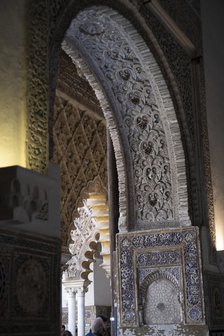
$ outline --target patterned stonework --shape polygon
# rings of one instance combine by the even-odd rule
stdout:
[[[0,236],[0,335],[4,336],[9,335],[11,336],[20,334],[32,336],[38,332],[48,336],[58,336],[59,332],[60,306],[60,245],[59,240],[51,238],[51,239],[41,236],[29,235],[17,230],[16,233],[12,231],[5,231],[1,229]]]
[[[188,220],[187,209],[181,206],[180,199],[184,198],[183,205],[188,202],[185,194],[186,188],[178,177],[184,177],[185,173],[183,153],[181,147],[181,142],[178,138],[179,130],[171,100],[157,64],[149,51],[147,56],[152,58],[147,63],[142,55],[143,61],[132,46],[133,43],[144,44],[138,35],[132,40],[133,28],[122,18],[123,27],[119,26],[121,18],[116,12],[113,16],[110,10],[96,8],[90,10],[82,11],[72,23],[66,37],[63,48],[76,62],[75,49],[82,50],[83,54],[91,56],[90,64],[98,64],[98,70],[94,69],[102,82],[107,82],[106,86],[110,100],[114,101],[115,115],[119,124],[123,124],[121,135],[122,140],[127,146],[123,149],[130,161],[134,179],[131,183],[135,193],[135,200],[134,213],[139,227],[154,226],[169,226],[169,222],[176,226],[181,212],[180,220],[185,225]],[[111,117],[106,115],[113,140],[113,133],[110,123]],[[154,67],[154,71],[150,71],[150,62]],[[130,31],[130,37],[124,30],[126,26],[126,31]],[[116,14],[119,25],[114,18]],[[175,155],[179,157],[177,162]],[[158,79],[157,83],[154,78]]]
[[[46,68],[47,64],[47,36],[49,36],[50,58],[50,100],[54,95],[54,88],[58,56],[62,40],[71,21],[79,11],[90,5],[88,0],[68,2],[64,0],[49,1],[46,7],[46,1],[42,0],[37,5],[36,1],[29,1],[30,6],[27,17],[30,30],[28,38],[28,86],[28,143],[31,144],[28,153],[28,160],[32,161],[35,153],[35,169],[45,169],[47,157],[47,141],[45,135],[40,140],[40,132],[47,129],[46,106],[47,83],[48,79]],[[195,162],[199,163],[198,157],[192,150],[192,141],[189,135],[192,131],[192,125],[196,125],[194,116],[191,108],[192,100],[188,66],[191,62],[183,57],[183,51],[176,43],[175,39],[165,29],[161,29],[161,22],[149,13],[147,2],[140,0],[131,0],[126,3],[127,8],[122,13],[134,13],[128,17],[132,20],[135,16],[137,24],[142,27],[144,22],[146,29],[144,37],[147,41],[149,47],[155,51],[156,57],[164,71],[169,87],[175,98],[180,113],[179,118],[188,155],[189,171],[190,176],[189,183],[190,187],[192,211],[191,216],[197,225],[203,221],[202,212],[206,214],[206,199],[204,203],[204,211],[201,211],[201,201],[206,193],[198,191],[203,181],[204,175],[195,169]],[[172,17],[196,45],[200,45],[200,25],[199,19],[200,13],[200,5],[198,1],[186,0],[188,1],[176,1],[174,7],[172,1],[164,1],[160,2]],[[205,156],[206,164],[207,187],[209,192],[209,214],[211,221],[211,233],[214,237],[213,203],[208,156]],[[115,6],[118,11],[124,9],[119,1],[107,0],[105,4]],[[205,121],[200,120],[196,128],[203,127],[203,135],[206,139]],[[37,142],[41,140],[41,147],[39,151],[34,150],[33,142]],[[198,138],[194,139],[193,143],[201,142],[201,133]],[[204,84],[202,80],[199,89],[203,91]],[[201,98],[202,104],[204,103],[204,97],[202,92]],[[209,147],[204,143],[206,152]],[[202,115],[200,107],[197,112]],[[41,127],[35,129],[37,124]],[[187,123],[185,117],[187,114]]]
[[[206,298],[206,311],[208,318],[208,323],[210,330],[214,329],[223,330],[224,328],[224,273],[220,273],[206,272],[205,275],[205,287],[207,295]]]
[[[58,90],[64,93],[68,96],[78,101],[91,110],[98,114],[102,118],[104,118],[103,113],[98,100],[93,89],[80,71],[80,69],[77,69],[75,65],[72,61],[70,57],[62,50],[61,50],[58,67],[57,86],[57,90]]]
[[[147,325],[172,324],[176,324],[181,322],[181,308],[180,303],[178,299],[178,293],[175,288],[171,281],[168,280],[161,277],[161,279],[157,279],[150,284],[147,291],[146,296],[146,301],[144,309],[144,323]],[[166,293],[166,295],[163,294]]]
[[[16,285],[17,291],[16,296],[18,307],[22,312],[29,314],[38,314],[43,308],[46,304],[47,296],[47,285],[49,280],[49,276],[46,272],[50,269],[47,264],[43,265],[44,264],[34,258],[26,257],[23,259],[20,258],[16,267],[17,274]]]
[[[88,274],[91,272],[90,265],[94,260],[95,254],[99,253],[99,233],[96,229],[96,222],[92,215],[91,209],[87,205],[85,200],[82,208],[78,208],[79,217],[74,220],[74,228],[71,232],[72,243],[69,246],[69,250],[72,256],[70,260],[67,263],[67,271],[69,276],[76,279],[80,279],[83,278],[88,281]]]
[[[209,225],[211,240],[211,247],[215,247],[215,230],[212,186],[210,166],[210,161],[207,128],[205,100],[205,89],[203,64],[201,56],[202,52],[202,45],[200,15],[200,1],[188,1],[182,0],[178,1],[166,0],[161,0],[160,3],[165,11],[174,21],[178,28],[182,30],[194,45],[196,55],[196,59],[192,59],[174,37],[166,28],[158,17],[156,17],[147,5],[141,7],[140,12],[156,39],[166,59],[167,65],[172,73],[174,80],[170,87],[174,92],[175,100],[178,107],[177,111],[180,122],[181,131],[187,149],[186,153],[189,165],[188,176],[188,183],[191,196],[191,218],[193,223],[198,226],[205,225]],[[149,45],[153,45],[152,41],[149,41]],[[198,86],[201,88],[198,92]],[[214,262],[211,250],[211,256]]]
[[[27,84],[26,88],[27,96],[27,109],[28,113],[27,118],[27,164],[28,168],[41,173],[45,173],[48,165],[48,84],[47,76],[48,70],[48,33],[47,35],[48,25],[47,17],[48,7],[47,2],[42,0],[38,2],[30,1],[26,3],[27,34],[26,38],[27,63],[28,70],[26,74],[27,78]]]
[[[0,206],[1,213],[0,214],[0,221],[6,220],[13,223],[22,224],[38,220],[45,222],[49,219],[49,204],[53,203],[51,191],[49,191],[49,187],[52,186],[52,181],[40,175],[27,170],[18,166],[13,166],[11,167],[1,168],[0,181],[1,192],[3,193]]]
[[[173,323],[170,318],[168,312],[168,304],[166,298],[167,293],[163,288],[164,281],[168,281],[170,285],[170,294],[173,286],[173,303],[176,310],[181,309],[180,315],[176,317],[176,323],[181,321],[187,324],[204,324],[204,312],[202,286],[202,280],[200,260],[200,251],[198,239],[198,229],[193,228],[175,230],[142,232],[130,233],[125,235],[121,234],[118,235],[118,255],[120,287],[120,298],[121,326],[140,326],[142,315],[147,314],[144,310],[151,310],[152,306],[149,306],[146,301],[145,294],[151,288],[152,284],[160,282],[157,290],[160,290],[160,294],[156,295],[152,304],[154,309],[154,315],[149,320],[145,317],[146,322],[150,320],[152,324],[156,324],[162,320],[164,324]],[[161,310],[165,313],[161,318]]]
[[[3,319],[7,317],[8,307],[9,301],[8,303],[9,297],[9,288],[8,290],[9,282],[9,273],[10,261],[10,257],[8,254],[6,250],[6,255],[2,256],[1,255],[0,262],[0,319]]]
[[[54,144],[54,148],[53,159],[55,163],[59,164],[61,175],[61,219],[62,241],[64,246],[68,246],[70,239],[70,232],[73,225],[73,221],[77,214],[78,207],[82,206],[82,202],[86,195],[88,189],[88,185],[96,178],[98,178],[106,190],[107,184],[106,157],[106,133],[105,122],[103,118],[93,113],[87,108],[81,106],[78,102],[73,100],[59,92],[58,93],[55,102],[55,109],[53,130]]]

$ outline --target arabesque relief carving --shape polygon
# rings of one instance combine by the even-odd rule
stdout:
[[[89,266],[93,261],[94,255],[99,255],[99,249],[100,251],[99,242],[99,233],[96,229],[96,222],[92,215],[91,207],[90,209],[88,206],[85,200],[82,207],[77,210],[79,215],[74,221],[74,228],[71,232],[72,243],[69,246],[69,250],[72,256],[70,260],[67,263],[67,272],[69,276],[79,280],[79,279],[84,278],[87,286],[89,282],[88,276],[91,271]]]
[[[60,46],[60,37],[64,36],[65,32],[71,20],[79,10],[89,5],[88,1],[82,1],[80,5],[78,0],[68,4],[65,0],[49,1],[49,7],[46,8],[46,1],[38,1],[38,6],[35,1],[31,1],[32,9],[28,13],[28,23],[31,29],[28,43],[30,58],[29,56],[28,71],[29,76],[28,81],[28,110],[35,117],[28,116],[28,127],[35,125],[37,116],[32,113],[38,108],[47,111],[45,102],[46,90],[46,85],[48,80],[48,76],[45,70],[46,63],[46,38],[42,39],[42,35],[47,29],[43,29],[49,21],[49,44],[51,48],[50,69],[50,80],[54,77],[56,70],[56,61]],[[149,11],[144,1],[140,0],[130,0],[129,2],[133,5],[132,9],[133,13],[138,9],[144,18],[146,25],[150,28],[149,31],[148,45],[157,51],[157,58],[161,63],[164,68],[168,80],[176,93],[177,88],[184,88],[180,94],[179,99],[184,101],[184,108],[183,113],[189,115],[189,124],[184,122],[184,118],[180,115],[180,124],[185,129],[190,129],[194,118],[190,108],[192,96],[190,94],[185,100],[186,92],[192,92],[189,90],[189,81],[185,81],[184,77],[179,77],[178,74],[185,73],[186,65],[176,61],[182,58],[183,50],[176,46],[175,39],[168,33],[164,36],[164,30],[161,32],[159,28],[161,24],[158,19],[154,19],[149,15]],[[200,209],[200,205],[198,199],[194,200],[196,192],[196,181],[195,176],[198,173],[195,171],[194,158],[198,158],[192,153],[193,159],[189,160],[189,165],[192,172],[191,197],[193,200],[193,212],[192,216],[195,223],[201,222]],[[35,164],[39,166],[33,169],[40,170],[45,170],[47,157],[47,142],[44,138],[43,143],[44,150],[39,153],[35,156]],[[184,14],[189,19],[194,20],[199,18],[194,14],[200,15],[199,4],[195,1],[187,1],[185,5],[190,4]],[[208,178],[207,186],[209,193],[209,214],[211,222],[211,232],[214,240],[215,235],[214,231],[213,204],[211,186],[210,180]],[[186,142],[186,146],[188,153],[192,152],[190,138],[184,135]],[[42,130],[47,128],[47,120],[45,116],[40,122]],[[33,161],[33,156],[34,150],[28,150],[29,161]],[[37,139],[39,135],[38,130],[34,128],[32,136]],[[194,32],[196,41],[201,40],[198,31]],[[170,8],[170,2],[164,1],[160,3]],[[170,75],[170,67],[175,76],[175,83]],[[167,50],[173,54],[173,60],[168,58]],[[179,2],[175,5],[182,11],[182,2]],[[160,48],[153,38],[153,34],[160,43]],[[180,21],[186,31],[186,21]],[[28,131],[28,142],[30,143],[31,139],[31,135]],[[35,77],[39,84],[38,87],[34,85]],[[208,156],[207,158],[206,165],[207,170],[209,170]],[[39,16],[46,12],[48,15]],[[188,83],[183,86],[183,81]],[[164,59],[163,51],[166,54]],[[154,33],[150,35],[150,30]],[[194,143],[198,142],[195,138]],[[168,62],[164,61],[166,57]],[[204,95],[202,99],[204,104]],[[53,90],[51,88],[51,96]],[[170,12],[172,13],[173,7]]]
[[[106,189],[107,183],[106,158],[106,135],[105,120],[101,117],[95,117],[88,108],[81,107],[79,103],[72,101],[67,97],[62,97],[58,91],[55,102],[55,109],[53,130],[54,144],[54,149],[53,158],[54,162],[59,164],[61,173],[61,225],[63,246],[68,246],[70,239],[70,232],[73,225],[73,221],[77,214],[77,210],[82,204],[82,197],[83,191],[88,183],[99,177]]]
[[[174,145],[170,140],[171,134],[168,126],[165,130],[164,123],[167,125],[165,108],[162,102],[161,97],[152,75],[132,47],[129,38],[104,10],[94,8],[82,12],[72,23],[64,42],[63,49],[72,56],[73,48],[83,49],[86,54],[90,55],[100,70],[99,75],[107,81],[107,86],[119,112],[117,116],[118,122],[122,124],[123,140],[127,145],[125,149],[126,155],[131,156],[130,160],[134,178],[133,187],[135,191],[135,209],[136,217],[139,227],[153,223],[157,224],[171,222],[174,227],[178,223],[178,177],[176,172],[177,168],[174,155]],[[184,174],[184,165],[181,163],[181,174]],[[169,112],[173,108],[170,103]],[[178,151],[182,148],[179,143]],[[178,132],[178,125],[174,132]],[[182,191],[179,197],[183,197]],[[187,199],[185,194],[185,202]]]
[[[26,85],[27,97],[27,165],[29,169],[42,173],[46,173],[48,162],[48,84],[48,80],[47,76],[48,70],[48,34],[46,33],[48,28],[48,22],[43,14],[48,12],[48,7],[47,2],[42,0],[37,2],[33,1],[27,2],[26,15],[28,28],[26,32],[29,32],[27,39],[27,63],[28,69],[26,74],[27,78],[27,87]]]

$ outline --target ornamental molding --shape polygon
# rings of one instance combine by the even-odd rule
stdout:
[[[134,211],[133,215],[137,223],[136,228],[158,227],[190,225],[188,210],[187,186],[184,155],[179,128],[171,98],[167,87],[158,65],[142,39],[136,32],[130,23],[114,11],[105,7],[92,7],[81,12],[72,22],[63,43],[63,49],[82,70],[90,84],[94,88],[105,115],[114,145],[115,153],[118,165],[118,173],[120,197],[121,221],[125,227],[120,227],[120,231],[127,229],[126,217],[127,209],[127,203],[124,196],[128,191],[134,195],[131,200]],[[121,147],[127,159],[125,161],[116,153],[121,152]],[[124,168],[124,162],[130,162],[129,173]],[[133,182],[120,178],[126,176],[133,176]],[[109,97],[107,102],[102,91]],[[113,113],[107,108],[112,105]],[[95,78],[90,72],[95,73]],[[85,60],[90,66],[86,66]],[[82,56],[77,53],[77,49]],[[101,91],[99,81],[102,86]]]
[[[94,259],[94,254],[99,254],[100,248],[99,238],[99,234],[96,229],[95,219],[92,216],[92,211],[87,205],[86,201],[83,202],[83,207],[78,209],[79,217],[74,220],[74,228],[71,232],[71,238],[73,242],[69,246],[69,250],[72,256],[68,262],[66,263],[67,267],[67,277],[78,280],[83,279],[87,282],[87,286],[90,281],[88,277],[92,270],[90,266]]]
[[[100,266],[104,269],[108,278],[110,278],[110,267],[111,269],[110,260],[111,262],[110,253],[110,244],[109,221],[109,213],[105,195],[98,192],[89,192],[88,199],[83,201],[83,206],[78,209],[79,216],[74,221],[74,228],[71,232],[71,238],[73,242],[69,246],[69,250],[72,256],[66,264],[66,270],[67,278],[72,279],[76,282],[81,279],[85,279],[85,286],[87,286],[91,281],[88,274],[92,273],[92,268],[91,264],[95,261],[95,258],[102,256],[103,262]]]
[[[169,279],[174,284],[182,304],[182,314],[184,324],[205,324],[204,313],[204,303],[201,264],[201,260],[199,238],[199,233],[196,227],[187,228],[160,230],[141,231],[125,234],[118,234],[117,241],[118,249],[119,281],[120,322],[122,327],[137,327],[141,325],[140,317],[137,313],[142,304],[141,300],[142,296],[141,290],[145,288],[145,282],[157,279],[158,274],[164,278]],[[160,261],[166,258],[166,263]]]

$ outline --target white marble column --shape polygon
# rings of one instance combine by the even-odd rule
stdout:
[[[85,291],[83,288],[79,288],[77,292],[77,300],[78,318],[78,336],[84,336],[85,334]]]
[[[76,327],[76,290],[73,288],[66,288],[66,290],[68,294],[68,329],[72,334],[74,336],[76,335],[75,331]]]

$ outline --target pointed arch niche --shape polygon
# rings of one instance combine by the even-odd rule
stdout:
[[[185,167],[185,160],[180,131],[171,97],[167,86],[156,60],[142,38],[131,24],[120,14],[108,7],[95,6],[82,10],[72,21],[62,44],[64,50],[84,75],[94,90],[102,108],[114,147],[118,174],[119,194],[119,232],[140,229],[186,226],[191,224],[188,212],[188,204],[187,183]]]

